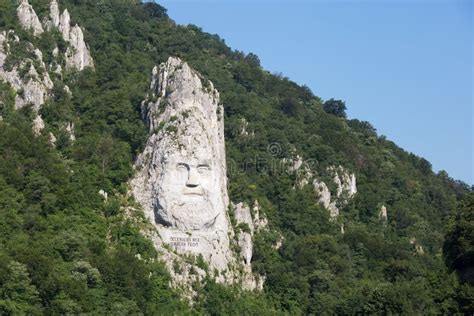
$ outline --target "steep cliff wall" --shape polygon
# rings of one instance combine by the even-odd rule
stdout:
[[[170,267],[175,261],[188,255],[199,256],[208,264],[210,275],[220,282],[235,283],[242,279],[237,266],[245,264],[250,267],[251,249],[251,236],[246,236],[244,260],[240,260],[240,255],[232,251],[231,245],[234,235],[227,212],[229,205],[227,188],[223,109],[219,101],[219,94],[211,82],[204,79],[179,58],[169,58],[167,62],[153,69],[149,95],[142,105],[142,114],[149,131],[149,136],[144,150],[136,160],[136,174],[131,183],[133,194],[143,207],[146,215],[157,230],[159,236],[153,237],[156,247],[166,253],[165,258]],[[251,268],[245,270],[244,286],[252,288],[257,287],[256,282],[252,281]],[[188,283],[194,279],[175,274],[175,279],[182,283]]]
[[[22,40],[11,30],[0,32],[0,80],[7,82],[16,93],[15,100],[15,108],[19,109],[27,105],[31,105],[35,116],[32,127],[35,134],[39,135],[46,125],[38,114],[42,106],[47,100],[54,86],[53,79],[56,75],[61,77],[63,67],[80,71],[87,67],[93,67],[94,63],[84,39],[82,28],[77,25],[71,28],[70,23],[70,16],[66,8],[60,16],[58,0],[51,0],[49,17],[42,25],[32,5],[26,0],[21,1],[16,11],[19,25],[26,30],[32,32],[33,36],[39,38],[45,32],[49,32],[54,28],[58,28],[64,40],[69,44],[64,56],[65,63],[61,64],[57,47],[52,52],[53,60],[50,64],[46,64],[43,57],[44,53],[29,41]],[[73,136],[71,123],[69,121],[64,127]],[[65,90],[70,91],[66,85]],[[51,134],[51,139],[56,138]]]

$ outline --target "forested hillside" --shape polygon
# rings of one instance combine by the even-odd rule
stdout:
[[[16,92],[9,84],[0,81],[0,283],[0,315],[34,314],[205,314],[289,314],[437,314],[474,313],[473,267],[473,192],[468,185],[450,178],[446,172],[434,173],[428,161],[404,150],[378,133],[370,123],[345,117],[345,103],[336,99],[322,100],[305,87],[262,69],[257,56],[233,50],[219,36],[206,33],[196,26],[178,26],[159,4],[108,0],[60,0],[59,7],[68,9],[73,23],[81,24],[94,61],[94,67],[79,71],[65,69],[60,75],[46,67],[55,86],[40,112],[46,128],[36,137],[31,128],[33,116],[31,107],[14,110]],[[147,130],[140,115],[140,105],[149,88],[151,69],[170,56],[178,56],[211,81],[220,93],[224,108],[229,190],[231,201],[251,204],[258,200],[269,221],[269,229],[257,234],[252,268],[265,278],[263,291],[253,293],[207,280],[204,284],[195,284],[198,295],[192,304],[180,296],[180,289],[170,288],[170,277],[152,243],[140,233],[147,224],[130,194],[128,186],[134,160],[144,146]],[[53,58],[55,46],[64,51],[68,46],[53,29],[36,36],[20,27],[16,15],[17,1],[0,0],[0,31],[14,30],[19,39],[18,46],[3,67],[14,65],[28,57],[27,42],[39,48],[46,66]],[[316,200],[313,186],[308,181],[313,175],[325,180],[334,196],[336,188],[329,170],[340,166],[357,176],[357,193],[345,203],[338,203],[339,217],[331,219],[329,211]],[[48,14],[49,0],[29,0],[42,21]],[[76,128],[73,140],[64,126],[72,122]],[[304,167],[289,169],[286,163],[300,160]],[[102,190],[109,193],[106,199],[98,192]],[[57,138],[52,146],[50,132]]]

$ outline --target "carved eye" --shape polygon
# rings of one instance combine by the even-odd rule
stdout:
[[[181,163],[177,165],[177,170],[181,172],[187,171],[188,168],[186,168],[188,167],[184,164]]]
[[[207,165],[199,165],[197,168],[198,172],[201,173],[208,172],[206,171],[210,170],[209,166]]]

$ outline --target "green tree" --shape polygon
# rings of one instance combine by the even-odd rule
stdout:
[[[323,103],[323,108],[327,113],[332,114],[338,117],[346,118],[346,109],[347,109],[344,101],[340,100],[336,100],[332,98],[331,99]]]
[[[0,289],[0,313],[9,315],[10,314],[25,314],[34,315],[40,313],[40,309],[38,292],[32,283],[25,265],[13,260],[11,260],[5,268],[0,268],[0,280],[2,285]]]

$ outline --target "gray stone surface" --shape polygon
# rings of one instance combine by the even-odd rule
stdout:
[[[10,46],[8,38],[15,41],[17,40],[13,31],[4,31],[0,33],[0,78],[9,83],[16,92],[21,92],[16,95],[15,102],[15,107],[18,109],[23,107],[28,104],[32,104],[34,112],[38,112],[41,106],[46,100],[50,91],[53,87],[53,83],[50,78],[45,65],[42,59],[42,53],[31,44],[28,45],[28,49],[36,55],[36,61],[42,69],[42,75],[39,74],[33,64],[33,60],[27,59],[21,62],[19,67],[25,67],[29,62],[30,64],[27,76],[22,78],[21,79],[17,65],[11,71],[7,71],[3,66],[8,55],[15,53],[10,51]]]
[[[327,169],[327,172],[333,176],[333,181],[336,185],[336,195],[332,195],[326,183],[317,179],[313,180],[313,186],[317,197],[317,201],[327,209],[329,210],[332,219],[336,219],[339,215],[339,210],[338,206],[345,206],[355,195],[357,193],[356,178],[355,174],[347,172],[342,166],[336,167],[332,166]]]
[[[24,29],[28,30],[32,30],[33,34],[37,36],[43,33],[44,31],[42,26],[35,11],[32,6],[28,2],[28,0],[20,0],[20,4],[16,11],[20,24]]]
[[[130,183],[131,190],[135,198],[142,206],[146,216],[156,230],[156,234],[149,234],[156,247],[161,253],[176,283],[182,286],[190,285],[194,281],[199,280],[208,273],[219,282],[228,283],[241,282],[245,288],[254,288],[258,285],[251,273],[250,267],[244,268],[241,275],[237,266],[243,266],[229,247],[235,235],[227,212],[229,205],[227,187],[223,112],[223,108],[219,101],[219,94],[210,82],[204,79],[180,59],[171,57],[164,63],[153,69],[149,95],[142,104],[142,114],[149,130],[149,134],[144,150],[137,158],[135,165],[136,173]],[[189,255],[202,257],[209,267],[207,272],[201,270],[182,259]],[[190,268],[199,272],[195,274],[189,273]],[[178,265],[180,272],[173,271]],[[247,218],[253,226],[252,217]],[[250,263],[252,254],[247,254]]]
[[[148,98],[142,105],[143,114],[150,133],[145,149],[139,156],[135,165],[137,172],[131,183],[133,194],[143,207],[146,215],[157,228],[163,242],[178,253],[202,255],[212,268],[221,271],[227,270],[232,257],[229,245],[229,235],[230,227],[227,214],[228,201],[223,130],[223,116],[222,105],[219,105],[219,94],[210,83],[205,87],[198,74],[178,58],[170,58],[167,62],[153,69],[152,81]]]

